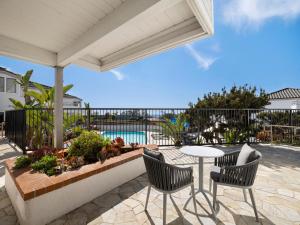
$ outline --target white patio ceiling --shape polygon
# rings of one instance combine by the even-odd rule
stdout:
[[[108,70],[115,67],[176,46],[187,42],[213,34],[212,0],[25,0],[0,0],[0,54],[15,57],[50,66],[64,67],[72,63],[98,70]]]

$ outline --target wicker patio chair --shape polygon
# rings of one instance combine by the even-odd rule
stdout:
[[[257,223],[258,221],[258,216],[252,188],[256,175],[259,163],[262,157],[260,152],[254,150],[249,157],[247,161],[244,165],[237,165],[238,158],[240,153],[240,151],[233,152],[225,155],[221,157],[215,159],[215,166],[220,168],[220,171],[211,171],[210,177],[213,182],[213,207],[216,212],[216,203],[217,187],[218,185],[229,186],[238,188],[242,188],[243,190],[245,201],[247,201],[246,192],[248,188],[249,192]]]
[[[166,216],[167,198],[167,194],[171,194],[189,186],[191,187],[191,192],[193,196],[193,202],[196,214],[197,214],[196,201],[195,196],[193,175],[193,171],[192,167],[182,168],[171,165],[164,162],[163,154],[146,149],[144,149],[143,159],[145,163],[146,169],[148,175],[149,183],[145,207],[145,211],[147,211],[147,207],[149,199],[151,188],[152,187],[157,190],[163,193],[163,224],[166,224]]]

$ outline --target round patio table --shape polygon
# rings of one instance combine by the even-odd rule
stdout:
[[[203,189],[203,162],[204,158],[213,158],[220,157],[224,156],[224,152],[218,149],[206,146],[185,146],[180,149],[180,150],[183,154],[194,157],[197,157],[199,161],[198,160],[199,178],[199,182],[198,189],[195,194],[196,196],[199,192],[203,194],[211,209],[212,213],[215,218],[215,213],[214,211],[211,203],[205,192],[209,192]],[[185,207],[190,200],[191,200],[192,196],[191,196],[186,203]],[[201,204],[198,202],[197,200],[198,204]]]

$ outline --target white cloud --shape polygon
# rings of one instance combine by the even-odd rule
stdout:
[[[257,29],[267,21],[275,17],[285,20],[285,21],[293,19],[300,15],[300,0],[228,0],[223,3],[222,13],[224,18],[224,22],[235,28],[238,31],[250,28],[251,29]]]
[[[216,60],[216,58],[212,58],[212,57],[205,56],[199,52],[190,44],[186,44],[185,46],[188,51],[202,69],[207,70],[211,67]]]
[[[125,75],[119,71],[114,69],[110,70],[110,72],[115,76],[117,80],[123,80],[125,77]]]
[[[221,51],[221,47],[220,47],[219,43],[214,43],[210,48],[213,52],[217,53]]]

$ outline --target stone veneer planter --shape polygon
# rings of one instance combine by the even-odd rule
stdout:
[[[13,169],[15,159],[10,159],[6,161],[5,184],[7,192],[15,209],[21,225],[44,225],[86,203],[122,184],[137,177],[145,172],[145,166],[142,158],[143,146],[142,148],[109,159],[102,163],[96,163],[83,166],[77,170],[65,172],[59,175],[50,177],[41,173],[33,172],[29,169],[17,170]],[[157,145],[147,145],[152,149],[157,149]]]

